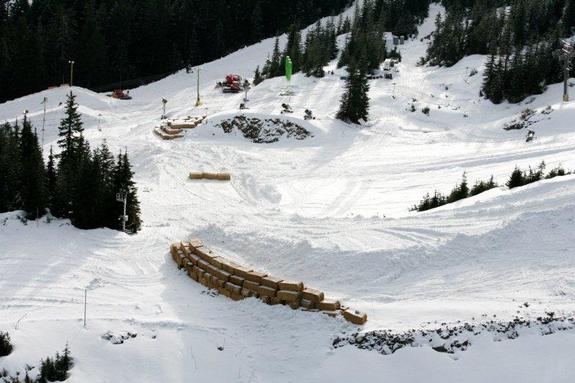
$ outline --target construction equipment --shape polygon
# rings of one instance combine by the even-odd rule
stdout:
[[[129,100],[133,98],[129,95],[129,91],[124,92],[124,90],[120,89],[116,89],[108,96],[115,99],[124,100]]]
[[[224,82],[219,82],[217,85],[223,89],[223,93],[238,93],[244,90],[246,83],[247,83],[249,87],[249,82],[243,82],[243,80],[241,76],[233,74],[228,74],[226,77]]]

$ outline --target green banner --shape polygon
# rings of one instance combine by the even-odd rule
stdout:
[[[285,75],[288,81],[291,81],[291,79],[293,72],[293,64],[291,58],[288,56],[286,56],[285,63]]]

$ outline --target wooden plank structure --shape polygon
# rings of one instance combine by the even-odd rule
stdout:
[[[197,172],[193,172],[189,174],[189,178],[192,180],[206,180],[227,181],[231,181],[231,174],[229,173],[217,173]]]
[[[182,138],[184,137],[184,129],[193,129],[197,127],[201,124],[206,120],[207,116],[187,116],[184,120],[180,121],[169,121],[159,127],[154,128],[154,133],[164,140],[172,140]]]
[[[188,242],[183,242],[171,245],[170,250],[173,259],[179,267],[185,269],[190,278],[211,289],[217,290],[220,294],[236,301],[251,297],[255,297],[270,305],[282,304],[297,309],[322,313],[334,317],[341,315],[346,320],[356,325],[364,325],[367,320],[367,315],[344,306],[339,301],[325,299],[325,294],[321,291],[304,286],[303,282],[287,281],[242,266],[218,255],[204,246],[201,240],[195,239]]]

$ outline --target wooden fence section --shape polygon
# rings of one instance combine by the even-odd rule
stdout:
[[[193,240],[189,242],[173,244],[170,249],[173,260],[177,263],[178,267],[186,269],[188,275],[195,281],[209,288],[218,290],[220,294],[237,301],[245,298],[254,297],[259,298],[262,302],[272,305],[280,304],[287,305],[294,309],[298,309],[323,313],[335,317],[340,314],[348,321],[357,325],[363,325],[367,320],[367,315],[341,305],[339,301],[326,299],[323,292],[307,287],[301,282],[284,280],[242,266],[217,255],[205,247],[200,240]]]

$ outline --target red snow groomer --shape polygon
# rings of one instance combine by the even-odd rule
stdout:
[[[242,91],[243,89],[242,77],[238,75],[232,74],[230,74],[226,76],[225,82],[221,83],[223,93],[238,93]]]

